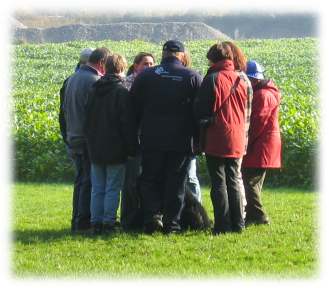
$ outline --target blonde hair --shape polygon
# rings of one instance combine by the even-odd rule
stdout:
[[[183,65],[186,67],[190,68],[192,64],[192,62],[190,54],[187,50],[184,53],[184,55],[182,61]]]
[[[126,70],[127,66],[128,66],[127,61],[124,56],[123,56],[119,54],[114,54],[110,56],[109,56],[105,65],[106,73],[117,74],[118,74]]]

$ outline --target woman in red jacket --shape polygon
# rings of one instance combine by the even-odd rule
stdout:
[[[245,189],[247,202],[246,211],[246,225],[255,224],[268,224],[269,220],[263,208],[261,200],[261,192],[267,168],[281,168],[281,143],[279,123],[278,119],[279,115],[280,95],[278,88],[274,85],[273,81],[264,79],[264,69],[255,61],[247,61],[247,74],[253,86],[253,98],[249,132],[249,139],[247,153],[243,160],[242,167],[242,173]]]
[[[227,43],[223,42],[214,45],[208,50],[207,57],[209,61],[210,67],[201,85],[195,104],[195,117],[202,123],[209,123],[205,135],[204,151],[206,155],[208,169],[212,184],[211,191],[211,198],[214,209],[214,234],[218,234],[228,232],[242,232],[244,225],[242,200],[239,183],[241,159],[245,153],[246,135],[245,130],[248,98],[247,85],[245,81],[241,79],[234,65],[236,61],[235,57],[238,57],[245,61],[245,57],[240,49],[233,51],[232,46]]]

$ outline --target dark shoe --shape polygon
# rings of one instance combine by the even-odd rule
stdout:
[[[101,235],[103,230],[103,224],[101,223],[94,223],[96,224],[92,224],[92,234],[96,236],[99,235]]]
[[[90,233],[91,229],[91,225],[88,221],[88,223],[84,223],[74,224],[71,225],[71,232],[74,234],[83,234]]]
[[[167,235],[172,234],[178,234],[182,233],[182,230],[178,228],[164,228],[163,231],[163,233]]]
[[[212,235],[217,236],[225,234],[228,232],[229,232],[231,231],[226,231],[214,229],[212,229]]]
[[[231,232],[236,233],[242,233],[244,229],[244,227],[239,227],[241,226],[237,227],[233,227]]]
[[[106,234],[110,234],[116,231],[117,226],[115,225],[117,224],[103,224],[103,228],[102,232]]]
[[[156,232],[161,232],[163,229],[163,225],[162,221],[158,219],[154,219],[153,221],[145,224],[144,228],[144,232],[147,234],[152,234]]]

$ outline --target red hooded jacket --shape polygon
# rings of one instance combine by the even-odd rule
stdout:
[[[281,168],[281,141],[278,116],[279,118],[280,93],[278,89],[271,80],[264,80],[254,87],[254,94],[253,98],[249,132],[249,139],[247,153],[243,159],[242,167],[249,168]]]
[[[206,154],[224,158],[242,158],[245,152],[245,144],[246,140],[245,127],[245,116],[248,96],[247,95],[247,84],[240,78],[238,73],[234,71],[234,63],[230,60],[222,60],[213,65],[209,70],[200,89],[200,104],[202,104],[202,98],[205,99],[209,98],[211,93],[212,101],[212,113],[215,113],[215,122],[207,129],[205,147],[204,151]],[[235,82],[237,85],[234,93],[230,93]]]

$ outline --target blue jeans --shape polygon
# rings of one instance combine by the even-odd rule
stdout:
[[[194,156],[191,161],[190,163],[186,185],[189,187],[191,192],[196,199],[201,203],[201,193],[200,184],[198,179],[196,170],[197,168],[196,158]]]
[[[105,224],[114,225],[117,215],[118,205],[119,207],[120,192],[122,189],[124,179],[125,169],[125,164],[113,165],[99,165],[92,163],[91,166],[91,180],[92,184],[91,201],[91,224],[101,223]]]

